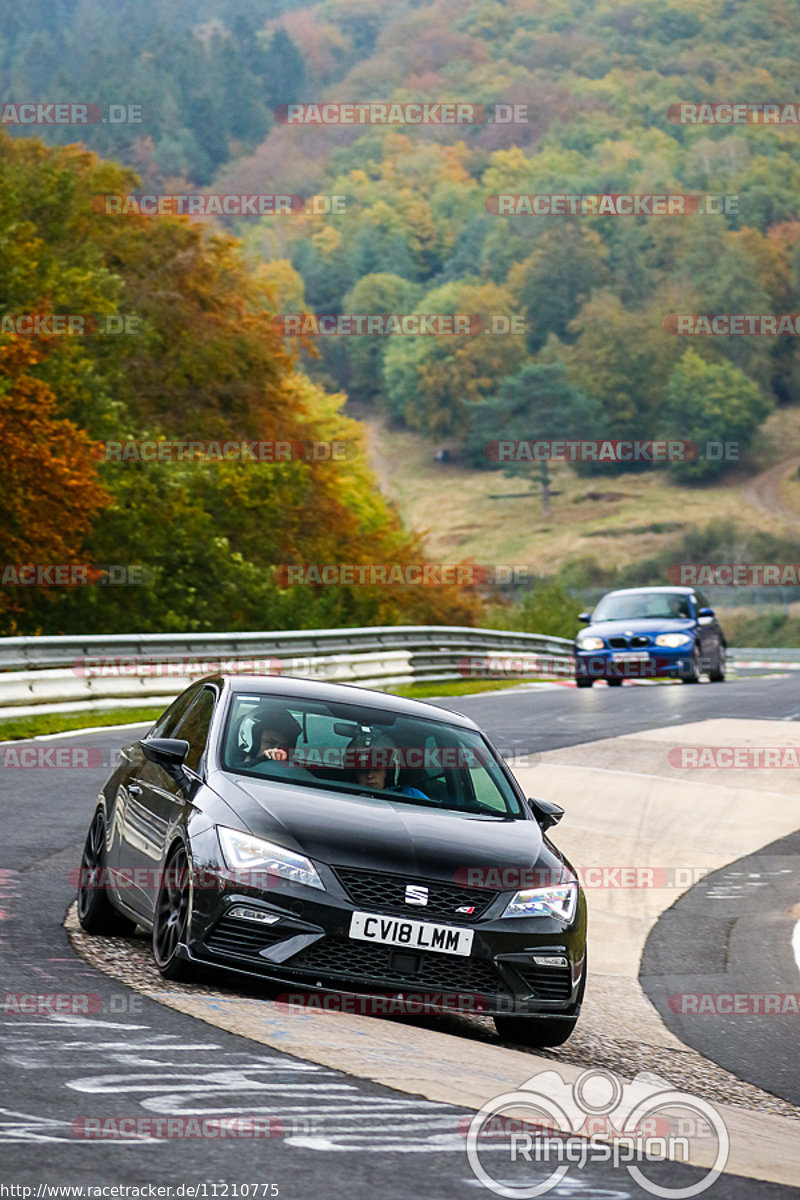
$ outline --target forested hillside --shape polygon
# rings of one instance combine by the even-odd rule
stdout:
[[[40,421],[54,483],[38,529],[10,502],[5,558],[70,556],[159,563],[157,584],[92,595],[3,592],[19,628],[83,628],[89,613],[105,628],[211,627],[407,619],[473,619],[473,600],[401,590],[278,589],[268,568],[279,561],[374,561],[420,553],[379,497],[361,456],[337,470],[303,462],[246,470],[240,465],[95,464],[91,444],[108,437],[264,435],[361,438],[360,427],[342,415],[340,392],[389,421],[460,447],[466,463],[493,469],[484,446],[498,437],[678,438],[737,442],[746,471],[748,448],[770,411],[798,403],[798,336],[701,337],[676,334],[674,313],[800,313],[800,125],[677,123],[676,104],[732,101],[793,103],[799,35],[796,4],[739,0],[662,3],[573,0],[322,0],[174,0],[154,6],[35,0],[8,15],[0,42],[0,82],[5,100],[141,104],[142,122],[83,126],[10,126],[0,145],[0,311],[134,313],[144,321],[138,338],[24,339],[1,333],[5,435],[13,442],[19,419]],[[109,219],[92,210],[93,194],[142,191],[292,192],[345,196],[343,213],[224,221],[245,247],[178,217]],[[293,313],[471,313],[502,322],[512,332],[465,337],[280,337],[274,314]],[[325,100],[423,102],[518,106],[517,118],[460,125],[291,125],[274,115],[281,105]],[[717,199],[714,212],[673,215],[496,215],[498,194],[667,194]],[[719,459],[662,468],[678,482],[703,486],[730,467]],[[291,516],[300,503],[321,513],[311,533]],[[29,452],[19,480],[45,468]],[[119,167],[63,145],[79,141]]]
[[[451,338],[316,338],[328,378],[357,398],[424,432],[461,439],[477,464],[487,431],[515,429],[517,436],[569,437],[576,427],[595,436],[738,440],[743,450],[772,407],[797,400],[797,336],[688,337],[675,334],[670,316],[677,313],[791,313],[800,308],[798,125],[680,125],[667,115],[677,102],[793,100],[798,32],[795,6],[716,0],[702,4],[586,3],[577,0],[389,5],[327,0],[309,12],[290,13],[282,21],[303,51],[306,67],[305,98],[446,100],[527,105],[527,121],[460,127],[277,127],[255,154],[221,173],[225,187],[250,186],[265,176],[350,197],[342,216],[268,225],[252,240],[261,253],[288,254],[305,283],[305,306],[311,312],[446,311],[522,316],[523,334],[455,340]],[[501,193],[667,193],[734,197],[729,212],[667,216],[498,216],[487,210],[487,198]],[[694,464],[694,478],[713,477],[720,463]],[[337,53],[354,59],[349,71],[336,70]],[[350,28],[355,8],[364,16],[358,36]],[[554,420],[552,381],[558,382]]]
[[[269,320],[275,306],[269,270],[249,271],[235,242],[180,217],[103,217],[91,206],[94,195],[133,190],[136,176],[77,148],[54,150],[0,136],[0,281],[3,331],[0,337],[0,442],[3,452],[0,535],[3,569],[0,609],[3,632],[103,632],[274,628],[409,621],[473,621],[476,600],[452,586],[438,588],[288,587],[277,566],[295,563],[419,563],[420,551],[381,496],[365,463],[359,425],[341,413],[342,396],[327,394],[296,370]],[[293,454],[285,461],[221,460],[220,452],[140,462],[138,444],[181,439],[222,443],[265,439],[304,446],[337,442],[348,452],[335,461]],[[17,573],[19,564],[88,564],[143,568],[118,584],[116,572],[89,579],[98,586],[57,587]],[[85,318],[85,335],[74,336],[46,325],[31,330],[30,317],[49,313]],[[111,315],[128,324],[118,333],[95,332]],[[107,448],[129,441],[138,453],[133,459]]]

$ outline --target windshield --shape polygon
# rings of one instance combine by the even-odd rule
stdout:
[[[689,596],[683,593],[647,593],[645,594],[612,594],[603,598],[597,606],[592,615],[592,623],[614,620],[627,620],[637,618],[691,618],[691,613]]]
[[[504,819],[523,817],[522,805],[488,745],[478,733],[433,720],[418,718],[353,704],[239,692],[232,696],[223,736],[222,765],[225,771],[286,784],[377,798],[390,802],[431,807]]]

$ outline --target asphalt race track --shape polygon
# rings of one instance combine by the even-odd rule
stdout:
[[[278,1194],[286,1200],[452,1198],[494,1194],[479,1185],[465,1159],[463,1129],[468,1110],[410,1095],[276,1052],[149,1000],[91,967],[73,952],[62,922],[75,894],[68,874],[75,869],[97,789],[109,768],[1,770],[0,952],[3,968],[2,1054],[4,1087],[0,1103],[0,1141],[7,1182],[32,1187],[31,1197],[50,1195],[40,1185],[167,1185],[177,1197],[179,1185],[206,1186],[194,1195],[223,1200]],[[671,1029],[711,1059],[779,1096],[800,1103],[796,1075],[798,1018],[738,1024],[715,1017],[683,1029],[666,1001],[674,990],[731,990],[732,973],[750,987],[768,963],[769,990],[797,991],[797,974],[790,947],[791,923],[784,915],[797,900],[791,873],[768,875],[761,860],[762,886],[740,935],[726,938],[724,962],[719,953],[718,926],[701,932],[694,972],[679,953],[720,879],[709,877],[683,896],[658,922],[648,942],[641,982]],[[798,677],[740,678],[725,685],[524,689],[441,702],[478,720],[506,754],[549,750],[638,731],[718,717],[755,717],[780,721],[800,720]],[[121,1118],[183,1114],[219,1118],[245,1114],[272,1124],[273,1137],[266,1138],[85,1137],[86,1123],[111,1114]],[[596,1163],[569,1174],[546,1195],[581,1200],[623,1200],[648,1195],[623,1168]],[[796,1188],[725,1175],[702,1194],[724,1200],[796,1196]],[[88,1013],[16,1011],[13,996],[88,995]],[[92,745],[109,757],[135,730],[62,736],[39,745]],[[702,1170],[666,1161],[650,1173],[665,1187],[687,1187],[703,1177]],[[532,1179],[513,1168],[500,1141],[485,1158],[500,1163],[494,1177],[517,1186]],[[797,839],[764,850],[769,861],[796,861]],[[715,918],[727,930],[743,901],[732,892]]]

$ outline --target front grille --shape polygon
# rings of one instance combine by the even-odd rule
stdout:
[[[357,906],[383,910],[398,910],[408,916],[416,914],[423,916],[431,914],[457,916],[459,920],[472,921],[480,918],[498,893],[484,889],[468,888],[442,882],[344,867],[335,867],[336,874],[349,897]],[[424,906],[408,905],[405,900],[405,889],[408,884],[428,887],[428,904]],[[474,913],[458,912],[459,908],[474,907]]]
[[[628,639],[624,637],[609,637],[608,641],[611,648],[616,649],[623,649],[628,648]]]
[[[281,932],[273,928],[265,927],[253,922],[223,917],[206,939],[206,947],[215,954],[252,959],[260,959],[260,951],[274,944],[287,936],[285,931]]]
[[[629,638],[622,636],[608,637],[609,646],[614,649],[640,648],[647,647],[651,644],[651,640],[649,636],[645,635],[634,635]]]
[[[642,648],[650,645],[650,637],[646,635],[638,635],[631,637],[630,642],[631,647],[636,648]]]
[[[311,974],[324,981],[334,976],[363,984],[368,980],[371,985],[380,984],[391,987],[467,992],[491,995],[508,989],[492,964],[487,961],[423,952],[413,956],[419,960],[419,970],[415,972],[393,967],[392,960],[397,953],[411,957],[395,947],[359,944],[346,940],[328,938],[316,943],[288,961],[286,965],[293,971]]]
[[[571,976],[569,968],[549,968],[534,965],[530,967],[515,963],[515,968],[521,976],[528,988],[533,992],[537,999],[544,1000],[565,1002],[570,999],[572,987],[571,982]]]

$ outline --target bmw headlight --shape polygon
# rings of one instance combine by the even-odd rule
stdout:
[[[560,886],[519,890],[512,899],[502,915],[506,917],[521,916],[533,917],[540,916],[556,917],[568,923],[572,921],[577,907],[577,882],[571,882]]]
[[[683,633],[667,633],[658,635],[655,639],[655,644],[659,646],[674,648],[682,647],[688,644],[693,640],[691,635]]]
[[[578,648],[582,650],[601,650],[604,646],[604,642],[602,638],[593,636],[587,637],[578,637],[577,642]]]
[[[245,873],[245,883],[255,877],[255,886],[269,886],[270,877],[324,890],[324,885],[311,861],[307,858],[263,839],[218,825],[217,831],[226,864],[231,871]]]

